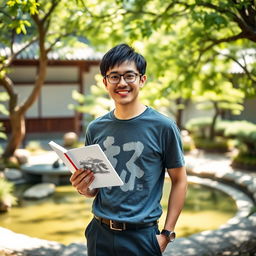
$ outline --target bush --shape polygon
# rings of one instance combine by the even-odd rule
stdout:
[[[256,157],[254,156],[242,153],[240,153],[233,159],[232,164],[232,166],[236,168],[239,168],[249,170],[256,171]]]
[[[246,153],[247,155],[251,155],[255,157],[256,159],[256,125],[252,123],[245,121],[235,121],[231,125],[227,127],[224,134],[228,137],[235,138],[239,141],[238,148],[239,150],[240,148],[241,153]]]
[[[220,137],[216,137],[214,141],[209,139],[201,138],[196,138],[195,136],[194,141],[195,147],[199,149],[202,149],[209,152],[227,152],[229,149],[229,143],[227,139]]]
[[[16,204],[16,199],[12,194],[14,187],[15,186],[11,183],[7,181],[2,177],[0,177],[0,212],[4,212],[8,211],[8,210],[12,205]]]
[[[223,120],[219,120],[216,124],[216,135],[219,136],[225,137],[225,133],[226,129],[232,125],[233,125],[233,123],[234,121]]]
[[[193,134],[193,137],[202,138],[207,138],[209,134],[209,131],[212,120],[212,118],[208,117],[199,117],[197,118],[193,118],[188,121],[185,126],[188,131]]]
[[[183,151],[185,152],[189,152],[194,149],[194,144],[193,140],[189,134],[189,132],[185,130],[182,130],[181,133],[182,143],[183,147]]]
[[[232,121],[234,122],[229,123],[233,125],[228,125],[225,129],[224,135],[228,137],[234,137],[243,139],[244,138],[251,140],[251,139],[255,141],[256,143],[256,125],[247,121]]]
[[[237,140],[236,147],[238,148],[239,152],[237,156],[233,159],[232,166],[235,167],[250,170],[256,170],[256,125],[247,121],[235,121],[225,129],[224,135],[230,138],[234,138]]]
[[[39,141],[30,141],[25,148],[27,150],[32,153],[40,152],[44,150],[43,149]]]

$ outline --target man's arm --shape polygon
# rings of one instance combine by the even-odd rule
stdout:
[[[167,212],[167,214],[165,222],[164,229],[171,231],[174,231],[175,226],[182,209],[184,205],[186,195],[187,187],[187,179],[186,170],[184,166],[179,168],[167,169],[167,171],[171,179],[172,183],[171,190],[169,196]],[[168,242],[167,238],[163,235],[158,235],[157,238],[162,252],[164,251],[168,243]]]
[[[98,191],[98,189],[94,189],[90,190],[89,187],[93,181],[95,177],[93,172],[89,170],[80,169],[75,172],[72,175],[70,179],[70,181],[72,184],[72,186],[74,186],[80,194],[85,196],[88,197],[94,197],[97,195]]]

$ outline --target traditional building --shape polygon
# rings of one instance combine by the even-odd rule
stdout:
[[[79,133],[82,125],[82,116],[72,110],[68,109],[68,105],[75,102],[72,98],[72,91],[76,90],[82,93],[87,93],[90,86],[95,83],[94,77],[99,71],[99,65],[102,54],[87,46],[82,48],[66,48],[50,53],[48,57],[47,75],[39,97],[31,108],[26,112],[26,127],[27,133],[50,132],[62,132],[75,131]],[[36,75],[38,71],[39,64],[36,44],[17,56],[12,64],[9,76],[14,83],[16,92],[18,93],[20,102],[27,98],[33,88]],[[7,133],[10,132],[10,127],[8,117],[4,116],[0,116],[0,121],[4,122]],[[8,55],[7,49],[0,47],[0,56]],[[0,91],[4,90],[0,84]]]

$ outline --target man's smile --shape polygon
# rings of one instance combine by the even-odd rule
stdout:
[[[120,95],[120,96],[124,96],[128,95],[128,93],[132,90],[128,89],[116,89],[115,92],[116,93]]]

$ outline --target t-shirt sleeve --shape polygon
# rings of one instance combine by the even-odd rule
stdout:
[[[89,145],[93,144],[92,141],[91,133],[90,124],[87,126],[85,137],[85,145]]]
[[[180,131],[175,122],[166,130],[165,135],[166,136],[163,136],[165,148],[164,149],[164,167],[168,169],[173,168],[177,168],[181,167],[185,165],[183,150],[180,133]]]

